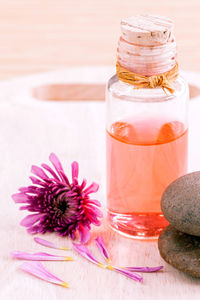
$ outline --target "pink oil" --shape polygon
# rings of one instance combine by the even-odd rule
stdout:
[[[126,235],[138,238],[156,238],[168,223],[163,216],[160,205],[162,195],[167,186],[176,179],[187,172],[187,154],[188,132],[184,128],[184,124],[178,121],[164,122],[161,120],[142,120],[134,121],[127,119],[113,124],[107,134],[107,198],[108,216],[112,227],[118,231]]]

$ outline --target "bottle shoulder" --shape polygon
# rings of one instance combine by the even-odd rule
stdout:
[[[168,92],[167,93],[161,88],[160,87],[151,89],[152,88],[143,88],[139,89],[130,84],[126,83],[123,82],[119,80],[116,74],[110,78],[107,84],[107,93],[111,94],[111,96],[120,99],[131,101],[150,102],[154,102],[167,101],[183,95],[185,97],[189,97],[189,92],[188,85],[184,78],[183,77],[179,75],[176,81],[172,82],[172,86],[174,90],[174,93],[172,94]]]

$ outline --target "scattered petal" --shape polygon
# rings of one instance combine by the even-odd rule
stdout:
[[[104,243],[103,238],[100,236],[95,239],[96,244],[100,251],[103,255],[106,260],[109,261],[111,260],[107,250]]]
[[[24,262],[20,267],[22,270],[43,280],[47,281],[51,283],[59,285],[67,288],[69,287],[67,283],[57,277],[48,270],[42,263],[38,262]]]
[[[32,254],[26,252],[18,251],[13,251],[12,253],[11,251],[11,256],[17,259],[25,260],[38,261],[71,261],[74,259],[71,257],[59,256],[55,255],[47,254],[49,253],[40,252]]]
[[[122,268],[118,268],[114,267],[114,270],[119,273],[123,275],[125,275],[125,276],[137,281],[142,282],[143,280],[142,276],[141,276],[138,274],[136,274],[130,271],[126,270]]]
[[[140,272],[147,273],[156,272],[164,268],[162,267],[164,266],[159,266],[157,267],[126,267],[122,268],[132,272]]]
[[[87,247],[81,244],[72,243],[75,250],[82,256],[93,263],[99,266],[104,268],[104,266],[97,260],[96,260]]]
[[[69,248],[63,247],[60,246],[54,243],[38,237],[35,237],[34,240],[35,242],[46,247],[57,249],[63,250],[67,250],[65,251],[69,250]]]

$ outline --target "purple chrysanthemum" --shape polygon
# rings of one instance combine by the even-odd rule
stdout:
[[[86,243],[89,239],[90,235],[89,231],[92,223],[98,227],[101,223],[99,219],[97,219],[102,217],[102,213],[97,207],[101,206],[99,201],[90,199],[89,194],[97,192],[99,187],[97,183],[93,183],[88,187],[86,189],[86,182],[85,178],[80,186],[78,183],[78,162],[72,162],[72,183],[70,183],[57,156],[52,152],[49,159],[54,167],[55,171],[49,166],[43,163],[41,168],[37,166],[32,166],[31,172],[35,175],[30,177],[33,185],[26,187],[19,188],[19,193],[13,195],[12,197],[15,203],[21,203],[26,204],[19,208],[22,210],[27,210],[35,213],[25,217],[20,224],[28,228],[27,231],[33,234],[57,231],[62,236],[70,236],[73,240],[75,237],[75,233],[79,231],[81,243]]]

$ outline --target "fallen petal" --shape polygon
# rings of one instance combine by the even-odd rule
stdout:
[[[121,274],[126,276],[127,277],[137,281],[142,282],[143,280],[142,276],[141,276],[138,274],[136,274],[130,271],[126,270],[122,269],[124,268],[119,268],[113,267],[114,271],[115,271]]]
[[[156,272],[164,268],[162,267],[164,266],[158,266],[156,267],[126,267],[122,268],[132,272],[140,272],[147,273]]]
[[[20,267],[22,270],[43,280],[47,281],[51,283],[59,285],[65,287],[69,287],[67,283],[57,277],[53,274],[46,268],[45,268],[43,264],[39,262],[24,262]]]
[[[36,261],[71,261],[74,259],[71,257],[59,256],[55,255],[47,254],[49,253],[40,252],[32,254],[20,251],[13,251],[12,253],[11,251],[11,256],[17,259],[27,260]]]
[[[100,236],[95,239],[96,244],[100,251],[103,255],[106,260],[109,261],[110,261],[110,257],[106,248],[102,237]]]
[[[96,260],[89,250],[85,245],[80,244],[72,243],[73,246],[76,251],[82,256],[93,263],[101,267],[104,267],[100,262]]]
[[[67,250],[65,251],[69,250],[69,248],[63,247],[60,246],[54,243],[43,239],[38,237],[35,237],[34,240],[35,242],[46,247],[57,249],[63,250]]]

